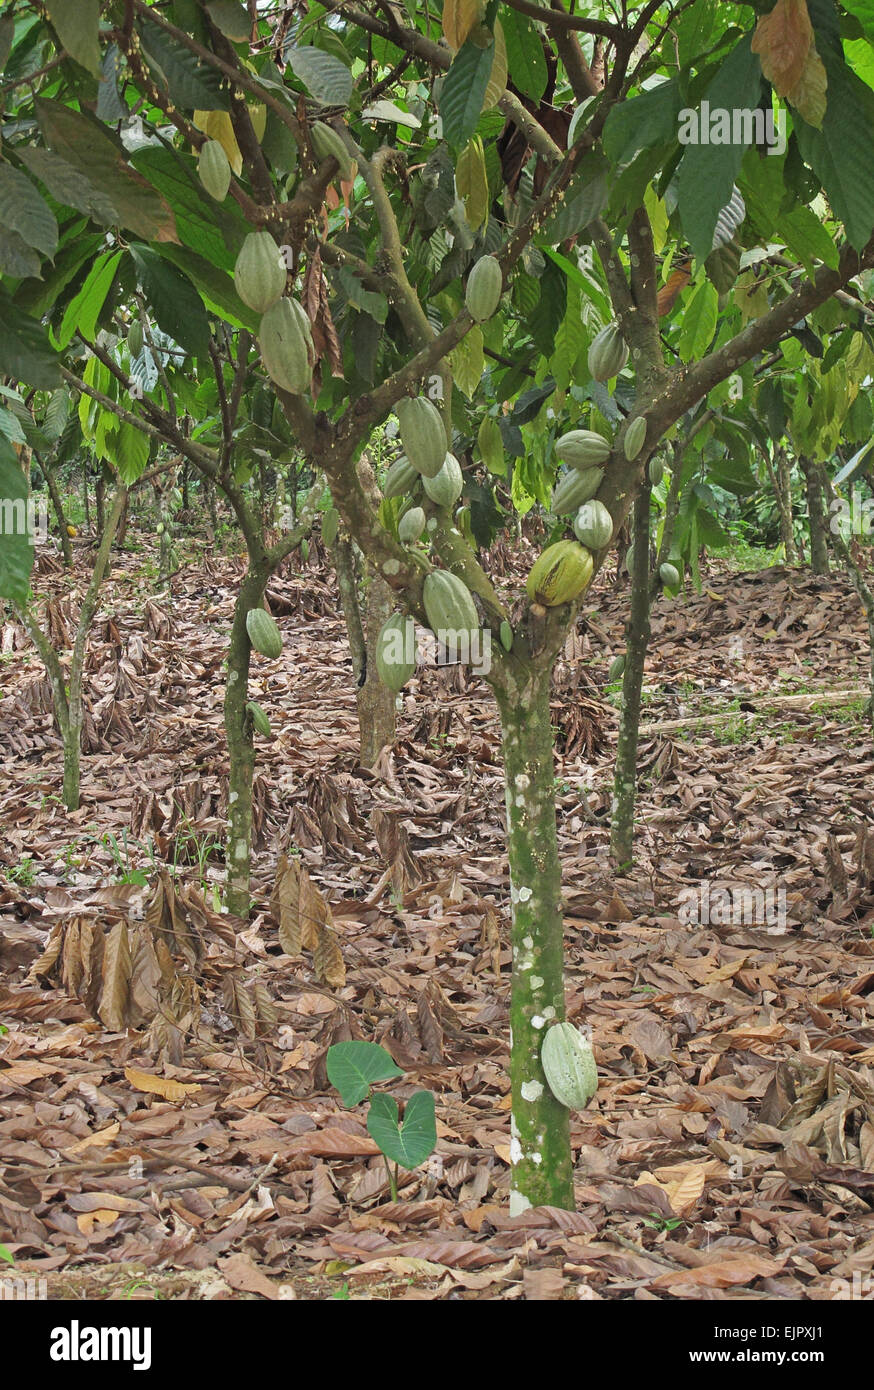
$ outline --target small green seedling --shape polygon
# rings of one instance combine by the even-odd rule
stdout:
[[[398,1101],[383,1092],[372,1093],[372,1084],[404,1076],[388,1052],[379,1045],[360,1041],[347,1041],[330,1046],[327,1055],[327,1076],[339,1092],[344,1106],[351,1107],[372,1096],[366,1122],[368,1131],[383,1154],[393,1201],[398,1198],[398,1166],[411,1171],[426,1160],[434,1150],[437,1140],[434,1095],[427,1091],[416,1091],[406,1103],[402,1122],[400,1122]]]

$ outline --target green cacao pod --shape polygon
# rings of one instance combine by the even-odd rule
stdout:
[[[271,659],[278,658],[282,650],[282,639],[280,631],[274,619],[260,606],[248,611],[246,617],[246,628],[253,648],[262,655]]]
[[[436,505],[447,508],[453,506],[460,496],[464,485],[461,467],[455,456],[446,452],[443,464],[437,474],[432,477],[423,474],[423,486],[426,493]]]
[[[304,394],[310,389],[312,378],[312,362],[314,358],[309,321],[301,305],[286,296],[276,301],[262,316],[259,333],[259,345],[264,366],[272,381],[291,394]]]
[[[129,352],[132,359],[139,356],[142,353],[144,344],[144,335],[141,320],[137,319],[132,321],[129,327],[127,338]]]
[[[559,438],[555,445],[555,452],[560,459],[575,469],[582,470],[603,464],[611,453],[611,444],[599,434],[588,430],[573,430]]]
[[[398,525],[398,535],[403,544],[414,544],[420,537],[425,527],[426,517],[424,510],[420,507],[416,506],[407,511],[400,519]]]
[[[465,304],[473,319],[479,323],[490,319],[497,309],[502,293],[502,273],[500,265],[494,257],[486,255],[479,258],[470,272],[465,291]]]
[[[626,459],[632,461],[637,457],[641,450],[645,441],[647,430],[647,422],[643,416],[638,416],[629,425],[623,440],[623,447]]]
[[[301,557],[304,562],[308,562],[310,550],[309,540],[305,537],[300,540],[300,551]]]
[[[624,367],[628,359],[628,348],[616,323],[611,323],[598,333],[590,346],[588,353],[588,369],[595,380],[605,382],[616,376]]]
[[[332,157],[337,161],[341,177],[345,180],[353,179],[357,170],[357,165],[348,152],[340,135],[328,123],[317,121],[309,128],[313,148],[320,160]]]
[[[573,525],[574,534],[583,545],[594,551],[599,551],[605,548],[613,537],[613,520],[611,514],[603,503],[597,500],[590,500],[581,506]]]
[[[659,569],[659,576],[662,583],[666,588],[671,589],[679,588],[681,580],[680,575],[676,567],[668,562],[664,562]]]
[[[400,400],[395,407],[400,424],[400,430],[403,447],[410,462],[417,471],[424,476],[433,478],[440,472],[447,454],[447,437],[442,417],[432,402],[423,397],[411,398],[407,397]]]
[[[471,510],[469,506],[462,506],[455,512],[455,522],[458,529],[472,549],[476,549],[476,544],[472,529],[471,520]]]
[[[554,489],[550,504],[550,511],[557,516],[570,514],[576,512],[582,504],[592,498],[599,488],[603,479],[601,467],[592,467],[584,470],[573,469],[560,478]]]
[[[236,261],[234,271],[235,286],[240,297],[248,307],[262,314],[274,304],[284,292],[286,281],[286,269],[280,258],[279,248],[270,232],[262,231],[247,234]]]
[[[226,152],[218,140],[211,139],[206,141],[201,148],[198,160],[198,174],[203,187],[214,200],[222,202],[227,195],[231,178],[231,169]]]
[[[513,631],[511,625],[507,620],[503,620],[500,625],[499,636],[502,647],[508,652],[512,650],[513,642]]]
[[[625,654],[619,654],[613,659],[608,670],[608,681],[611,682],[618,680],[624,673],[626,662],[626,658]]]
[[[479,618],[469,590],[462,580],[447,570],[434,570],[426,576],[423,587],[423,603],[430,627],[435,633],[464,631],[471,632],[479,628]]]
[[[526,581],[526,590],[530,599],[547,607],[558,606],[572,600],[582,593],[591,581],[594,566],[591,553],[575,541],[561,540],[545,549],[535,562]]]
[[[383,494],[385,498],[389,499],[399,496],[411,490],[419,476],[417,471],[403,454],[388,469],[383,486]]]
[[[260,705],[253,701],[247,703],[246,708],[250,715],[254,727],[258,732],[266,737],[270,737],[272,732],[270,724],[267,716]]]
[[[397,694],[416,671],[414,626],[412,620],[399,613],[394,613],[383,625],[378,635],[376,647],[376,661],[379,678],[388,689]]]
[[[555,1098],[568,1109],[579,1110],[586,1106],[597,1090],[597,1070],[591,1046],[575,1026],[566,1022],[552,1025],[545,1034],[541,1048],[541,1062],[546,1079]]]
[[[664,476],[664,466],[662,460],[657,457],[653,457],[649,462],[648,469],[649,479],[652,486],[655,487],[660,484]]]
[[[322,537],[325,545],[329,546],[333,545],[338,533],[340,520],[339,512],[332,506],[325,510],[322,521]]]
[[[632,574],[634,562],[634,548],[633,544],[628,547],[625,558],[625,568],[629,575]]]

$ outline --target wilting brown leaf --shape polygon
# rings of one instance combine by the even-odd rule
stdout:
[[[124,1073],[130,1085],[138,1090],[159,1095],[170,1101],[183,1101],[187,1096],[200,1090],[201,1086],[197,1083],[182,1083],[173,1079],[146,1073],[131,1067],[126,1067]]]
[[[813,40],[813,32],[806,0],[778,0],[773,9],[758,20],[751,46],[752,52],[760,56],[764,75],[780,96],[786,97],[801,79],[806,59]]]

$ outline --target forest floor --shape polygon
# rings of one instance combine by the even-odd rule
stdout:
[[[61,759],[44,672],[19,626],[0,622],[0,1238],[14,1258],[0,1278],[45,1278],[49,1298],[826,1299],[874,1295],[874,747],[864,715],[868,638],[858,601],[846,582],[777,567],[743,575],[711,565],[700,596],[656,600],[645,684],[637,862],[625,878],[611,874],[605,824],[609,803],[617,714],[606,668],[621,647],[628,581],[601,575],[555,679],[556,789],[565,888],[569,1018],[591,1028],[601,1082],[588,1110],[572,1115],[577,1212],[538,1209],[509,1220],[508,887],[497,719],[485,685],[462,668],[422,669],[404,690],[397,746],[370,771],[360,769],[350,664],[332,587],[314,544],[308,567],[288,567],[268,590],[286,645],[277,663],[255,658],[250,691],[271,717],[273,738],[258,738],[256,860],[251,921],[234,925],[218,908],[227,767],[222,729],[223,663],[239,562],[216,555],[192,560],[160,594],[148,548],[116,556],[90,644],[82,810],[69,816],[60,805]],[[437,1094],[438,1149],[426,1167],[402,1176],[397,1202],[359,1107],[345,1112],[325,1076],[326,1047],[351,1036],[385,1043],[406,1073],[398,1097],[425,1086]],[[318,954],[285,955],[271,907],[278,856],[297,849],[309,907],[323,929]],[[43,560],[34,586],[49,597],[52,635],[66,641],[71,611],[61,568]]]

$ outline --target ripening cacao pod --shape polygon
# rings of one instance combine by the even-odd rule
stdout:
[[[650,461],[648,467],[648,471],[650,483],[654,487],[658,486],[662,481],[664,474],[664,466],[662,460],[657,457],[653,457]]]
[[[594,551],[599,551],[605,548],[613,537],[613,518],[604,504],[597,500],[590,500],[581,507],[573,524],[574,533],[583,545]]]
[[[526,580],[526,590],[530,599],[546,607],[558,606],[576,598],[585,590],[591,580],[594,566],[591,553],[575,541],[563,540],[548,547],[536,560]]]
[[[415,640],[413,621],[400,613],[394,613],[383,625],[378,635],[376,647],[376,664],[379,677],[383,684],[396,694],[416,671]]]
[[[351,157],[340,135],[328,123],[317,121],[309,128],[313,149],[321,161],[332,156],[337,161],[342,179],[347,181],[354,178],[357,171],[357,163]]]
[[[592,498],[599,488],[603,479],[601,467],[592,467],[584,470],[573,469],[560,478],[554,489],[550,504],[550,511],[556,516],[570,514],[577,511],[582,504]]]
[[[321,529],[322,533],[322,539],[327,546],[332,546],[338,534],[340,519],[339,512],[332,505],[325,510],[323,517]]]
[[[568,1109],[579,1110],[586,1106],[597,1090],[597,1070],[591,1045],[574,1025],[565,1022],[552,1025],[545,1034],[541,1048],[541,1062],[546,1079],[555,1098]]]
[[[272,381],[291,394],[304,394],[310,389],[312,378],[313,347],[309,321],[303,308],[293,299],[283,297],[276,301],[262,316],[259,331],[259,344],[263,364]]]
[[[605,382],[616,376],[624,367],[628,359],[628,349],[617,323],[611,323],[598,333],[590,346],[588,353],[588,369],[595,380]]]
[[[407,457],[417,472],[427,477],[434,478],[442,467],[447,453],[447,437],[442,417],[432,402],[423,397],[412,398],[406,397],[398,402],[395,408],[399,420],[401,437]]]
[[[385,498],[390,499],[401,495],[411,490],[419,476],[417,471],[405,456],[401,455],[388,469],[383,486],[383,494]]]
[[[424,510],[420,507],[416,506],[405,512],[398,522],[398,535],[403,544],[414,544],[420,537],[425,527],[426,517]]]
[[[647,422],[643,416],[638,416],[629,425],[623,440],[623,447],[626,459],[632,461],[637,457],[641,450],[645,441],[647,430]]]
[[[626,662],[626,658],[625,654],[619,654],[613,660],[608,670],[608,681],[612,682],[618,680],[624,673]]]
[[[666,562],[659,567],[659,576],[662,583],[666,588],[675,589],[679,587],[681,581],[679,571],[672,563]]]
[[[227,195],[231,178],[231,167],[226,153],[219,140],[211,139],[205,142],[201,148],[198,160],[198,174],[203,187],[214,200],[222,202]]]
[[[250,715],[254,727],[258,732],[267,737],[271,736],[272,730],[267,716],[261,707],[257,702],[251,701],[247,703],[246,708]]]
[[[500,265],[494,257],[487,255],[479,258],[470,272],[465,291],[465,304],[473,319],[478,323],[484,322],[492,317],[497,309],[502,293],[502,273]]]
[[[426,493],[437,506],[449,508],[460,498],[463,486],[462,470],[456,456],[446,452],[443,464],[437,474],[432,477],[423,474],[423,486]]]
[[[127,340],[129,352],[132,359],[139,356],[143,352],[144,336],[141,320],[137,319],[131,322],[128,331]]]
[[[286,285],[286,270],[280,256],[279,248],[270,232],[262,231],[247,234],[233,269],[236,291],[247,306],[263,315],[282,295]]]
[[[555,452],[560,459],[575,469],[582,470],[603,464],[611,453],[611,444],[599,434],[588,430],[573,430],[560,437],[555,443]]]
[[[473,631],[479,628],[479,618],[469,590],[462,580],[447,570],[434,570],[426,576],[423,587],[423,603],[430,628],[438,635],[443,632]]]
[[[246,627],[252,647],[260,654],[271,659],[278,658],[282,650],[282,639],[280,631],[274,619],[260,606],[248,611],[246,617]]]

